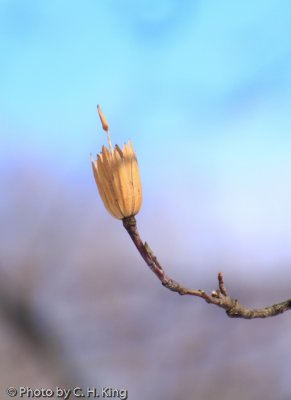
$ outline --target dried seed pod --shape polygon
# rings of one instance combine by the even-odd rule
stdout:
[[[101,198],[106,208],[113,217],[120,219],[136,215],[140,210],[142,203],[142,189],[137,159],[131,141],[124,145],[121,150],[117,144],[113,150],[111,143],[108,128],[108,124],[99,106],[98,111],[104,131],[106,131],[109,145],[109,149],[105,146],[102,147],[102,151],[97,156],[97,161],[92,160],[92,166],[95,179]]]

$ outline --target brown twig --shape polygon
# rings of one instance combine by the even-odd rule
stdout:
[[[163,268],[147,243],[143,243],[138,232],[135,216],[131,216],[123,219],[123,225],[127,231],[139,252],[146,263],[161,282],[163,286],[181,295],[190,295],[202,298],[208,303],[216,305],[224,309],[229,317],[234,318],[243,318],[247,319],[260,318],[266,318],[271,316],[275,316],[291,309],[291,299],[282,302],[271,306],[259,309],[249,309],[242,306],[239,302],[228,295],[224,282],[223,276],[221,272],[218,273],[218,289],[209,294],[200,289],[196,290],[186,288],[174,280],[167,276]]]

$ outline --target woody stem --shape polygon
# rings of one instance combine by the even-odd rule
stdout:
[[[123,225],[125,229],[126,229],[137,249],[146,263],[159,279],[162,281],[164,277],[164,272],[162,268],[155,257],[149,251],[147,245],[143,243],[140,237],[137,227],[136,220],[134,216],[130,216],[123,219]]]
[[[134,216],[130,216],[123,219],[123,226],[127,231],[135,245],[137,249],[146,263],[161,282],[163,286],[164,286],[170,290],[176,292],[181,295],[189,295],[198,296],[204,298],[208,303],[212,302],[210,296],[206,294],[204,290],[194,290],[186,288],[181,285],[177,282],[171,278],[167,276],[163,268],[154,254],[147,243],[143,243],[140,237],[137,227],[136,220]]]
[[[136,220],[134,216],[123,218],[123,226],[127,231],[139,252],[146,263],[161,282],[163,286],[181,295],[190,295],[203,298],[208,303],[216,305],[225,310],[227,315],[232,318],[242,318],[247,319],[260,318],[264,318],[278,315],[291,309],[291,299],[269,306],[259,309],[249,309],[243,306],[235,299],[229,296],[226,289],[222,273],[218,273],[218,289],[209,294],[208,294],[203,290],[196,290],[188,289],[169,277],[168,277],[157,259],[147,243],[143,243],[140,237],[137,227]]]

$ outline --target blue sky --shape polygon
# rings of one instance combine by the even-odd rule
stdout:
[[[138,153],[146,196],[145,203],[149,208],[166,200],[170,211],[178,204],[181,213],[204,226],[209,217],[210,230],[219,236],[220,229],[229,239],[236,231],[235,240],[262,241],[262,251],[268,244],[277,242],[283,253],[290,233],[291,123],[291,3],[287,1],[210,1],[146,0],[138,2],[134,1],[92,0],[77,2],[53,0],[0,0],[0,110],[2,159],[0,167],[8,172],[12,164],[37,163],[40,159],[52,172],[69,174],[78,186],[81,180],[89,184],[91,178],[88,164],[89,154],[98,152],[105,139],[96,114],[96,104],[100,102],[110,124],[113,142],[122,143],[131,137]],[[185,199],[193,199],[193,208],[184,207]]]
[[[286,116],[290,101],[291,64],[290,34],[291,4],[286,1],[247,1],[241,2],[217,1],[143,1],[139,2],[89,1],[78,3],[63,1],[50,1],[2,0],[0,11],[1,52],[3,56],[1,64],[1,111],[6,128],[19,130],[19,136],[28,135],[55,147],[55,140],[66,143],[68,136],[72,137],[72,145],[78,149],[87,142],[91,129],[98,129],[95,108],[97,102],[101,103],[113,125],[125,133],[115,133],[121,137],[141,132],[143,143],[154,136],[157,141],[173,135],[174,129],[182,131],[180,135],[198,136],[206,132],[215,134],[213,125],[217,128],[227,120],[246,117],[257,107],[273,108],[272,115],[265,113],[265,119]]]

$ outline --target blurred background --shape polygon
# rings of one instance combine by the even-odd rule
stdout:
[[[0,381],[1,399],[7,386],[39,388],[72,387],[77,386],[127,388],[129,399],[282,400],[290,400],[290,337],[291,321],[289,313],[265,320],[231,320],[219,309],[196,299],[178,296],[164,289],[145,265],[119,222],[108,215],[99,197],[92,174],[89,155],[98,153],[106,141],[96,111],[99,102],[110,124],[112,141],[121,145],[130,138],[133,142],[139,161],[144,193],[143,207],[137,218],[141,234],[154,250],[169,275],[186,286],[210,291],[217,288],[217,271],[223,271],[230,294],[249,307],[261,307],[288,299],[291,292],[291,184],[291,3],[286,0],[231,1],[125,0],[89,0],[82,2],[47,0],[0,0],[0,182]]]

